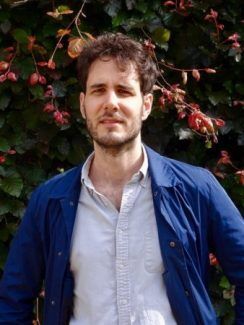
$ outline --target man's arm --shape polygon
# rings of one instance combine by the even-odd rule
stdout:
[[[235,305],[236,313],[236,324],[240,325],[244,323],[244,220],[222,187],[218,183],[212,175],[209,175],[209,182],[211,194],[210,198],[209,213],[211,222],[209,226],[211,237],[211,242],[216,255],[224,272],[232,284],[236,285],[235,293],[236,307]]]
[[[40,290],[42,284],[44,269],[44,264],[43,251],[40,234],[35,221],[38,211],[37,202],[38,196],[37,194],[33,194],[25,214],[18,231],[12,243],[7,261],[5,267],[3,277],[0,284],[0,324],[9,325],[18,324],[27,325],[32,324],[32,321],[34,300],[37,296]]]

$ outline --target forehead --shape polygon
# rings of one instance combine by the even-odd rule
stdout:
[[[130,61],[126,64],[122,64],[121,62],[117,62],[115,58],[105,57],[100,59],[95,60],[91,65],[88,72],[87,85],[89,85],[95,82],[98,83],[105,83],[115,81],[130,83],[139,83],[139,78],[138,73],[134,64]]]

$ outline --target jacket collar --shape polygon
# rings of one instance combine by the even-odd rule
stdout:
[[[152,184],[153,184],[158,187],[175,187],[179,182],[178,178],[174,174],[170,165],[170,159],[162,156],[147,146],[145,146],[147,152],[149,164],[149,175],[151,176]]]
[[[77,208],[81,187],[81,173],[82,165],[81,165],[68,171],[65,176],[61,175],[57,176],[57,182],[61,182],[55,185],[55,190],[51,196],[52,198],[59,199],[61,204],[66,225],[68,238],[69,242],[71,242],[72,233],[76,214]],[[152,192],[158,193],[158,187],[160,187],[160,193],[164,187],[166,191],[168,187],[169,189],[177,185],[178,179],[174,175],[172,170],[170,166],[170,160],[161,156],[151,149],[145,145],[148,157],[149,169],[149,174],[151,177]],[[159,201],[160,199],[160,195],[154,197],[157,206],[161,206],[166,217],[168,224],[173,228],[171,221],[164,207],[162,207]]]
[[[80,179],[81,174],[82,164],[67,171],[62,174],[58,175],[53,179],[51,179],[51,181],[56,179],[55,185],[51,191],[49,197],[53,199],[66,199],[75,200],[79,194],[80,193],[81,183],[81,177]],[[47,183],[48,184],[49,180]]]
[[[152,182],[156,187],[172,187],[176,186],[179,182],[172,170],[169,158],[164,157],[159,154],[144,144],[148,157],[148,161],[149,175],[151,176]],[[51,193],[51,197],[56,199],[67,198],[67,199],[77,201],[80,192],[81,186],[81,175],[82,165],[80,165],[67,172],[67,177],[65,177],[63,182],[62,174],[60,177],[60,186],[55,188],[55,192]]]

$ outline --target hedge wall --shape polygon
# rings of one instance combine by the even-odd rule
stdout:
[[[20,221],[32,190],[45,179],[83,161],[92,148],[91,143],[80,115],[78,105],[79,87],[76,76],[76,58],[85,41],[104,31],[118,31],[129,34],[144,43],[146,49],[157,60],[161,73],[155,93],[155,102],[153,112],[143,128],[143,140],[162,154],[210,169],[217,177],[241,211],[244,212],[244,181],[243,158],[244,133],[243,100],[244,88],[241,78],[242,60],[243,21],[241,15],[241,1],[232,0],[226,1],[217,0],[191,1],[127,0],[67,1],[3,0],[0,5],[0,268],[3,268],[10,241]],[[233,288],[224,276],[214,256],[210,255],[212,271],[211,293],[215,307],[224,324],[231,324],[233,320]]]

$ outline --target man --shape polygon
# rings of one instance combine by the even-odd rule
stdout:
[[[209,298],[207,288],[210,251],[215,253],[230,281],[236,285],[236,324],[244,324],[244,224],[241,216],[224,191],[208,171],[160,156],[141,142],[141,125],[150,113],[153,99],[152,89],[157,73],[154,63],[140,44],[121,34],[104,34],[88,44],[81,53],[78,66],[82,89],[80,96],[81,113],[86,122],[88,131],[93,140],[94,151],[84,164],[55,177],[39,187],[33,194],[19,230],[11,248],[0,289],[0,324],[31,324],[33,301],[38,294],[44,279],[45,291],[44,325],[64,324],[77,325],[151,324],[162,325],[180,324],[184,325],[217,324],[217,319]]]

